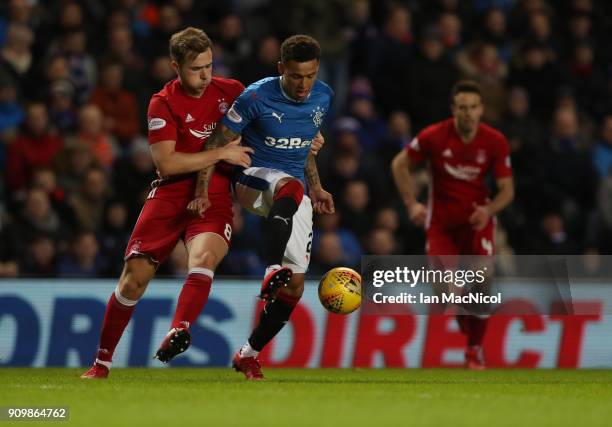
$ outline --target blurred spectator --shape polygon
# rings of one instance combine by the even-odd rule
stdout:
[[[56,129],[62,133],[69,133],[77,131],[78,118],[75,95],[75,88],[69,80],[65,80],[59,79],[50,84],[49,89],[49,113],[50,119]]]
[[[105,63],[101,68],[101,80],[99,85],[95,89],[90,100],[92,104],[97,105],[105,116],[105,129],[117,138],[120,144],[124,146],[138,133],[140,127],[139,122],[139,115],[136,97],[131,92],[124,90],[123,85],[124,71],[120,63]]]
[[[560,72],[556,66],[547,56],[543,46],[538,43],[529,43],[523,48],[521,58],[522,63],[512,70],[509,79],[509,84],[513,86],[520,86],[526,89],[530,95],[531,110],[535,117],[541,120],[548,120],[552,111],[557,89],[560,85],[561,79]]]
[[[19,272],[19,268],[17,248],[16,242],[18,238],[17,234],[4,213],[0,208],[0,278],[10,278],[18,276]]]
[[[60,259],[58,266],[58,276],[66,278],[70,277],[89,278],[95,278],[105,276],[106,263],[99,251],[99,246],[94,233],[89,231],[81,231],[76,234],[71,243],[69,252]]]
[[[482,40],[495,46],[499,58],[507,65],[510,63],[512,54],[512,44],[510,36],[508,32],[506,16],[501,9],[496,7],[488,10],[485,15],[483,28],[481,38]]]
[[[65,145],[66,147],[60,154],[58,160],[58,169],[59,177],[58,181],[61,187],[69,194],[77,191],[81,184],[87,171],[93,167],[100,167],[92,152],[90,147],[80,144],[76,141],[67,140]]]
[[[31,51],[31,47],[34,41],[34,34],[26,25],[14,23],[12,23],[7,27],[6,41],[0,53],[0,67],[11,73],[16,80],[23,86],[26,81],[26,76],[31,69],[33,62],[33,56]]]
[[[578,253],[579,249],[578,245],[571,237],[566,230],[565,226],[565,222],[562,215],[557,212],[553,212],[544,216],[541,223],[541,227],[538,234],[534,236],[533,243],[534,253],[539,254],[562,255],[569,255]]]
[[[373,151],[378,147],[380,140],[387,134],[386,123],[377,114],[372,98],[366,95],[357,95],[352,98],[349,105],[350,114],[360,122],[360,126],[357,132],[361,148],[366,152]]]
[[[360,240],[363,239],[370,228],[372,219],[369,209],[370,201],[370,194],[367,185],[364,181],[353,181],[348,183],[342,196],[341,203],[343,216],[342,217],[342,225],[355,233]]]
[[[412,29],[412,16],[410,10],[403,6],[396,5],[389,10],[382,28],[382,32],[374,42],[371,52],[369,71],[368,75],[374,83],[374,88],[377,95],[377,99],[385,113],[395,110],[406,108],[405,103],[410,97],[406,90],[413,76],[407,69],[412,60],[414,48],[414,39]],[[361,50],[362,46],[357,46],[357,50]]]
[[[9,147],[7,162],[7,176],[6,181],[10,190],[14,193],[25,189],[31,178],[31,175],[36,168],[50,166],[56,155],[62,148],[62,142],[58,136],[50,132],[48,115],[45,104],[38,102],[30,104],[27,108],[26,124],[25,129]]]
[[[145,138],[140,137],[133,140],[130,146],[128,156],[122,157],[117,160],[114,165],[112,179],[115,195],[127,208],[130,222],[135,222],[136,218],[142,207],[150,190],[150,185],[153,180],[157,178],[156,171],[151,155],[148,142]]]
[[[128,223],[128,212],[126,206],[122,203],[118,201],[110,201],[106,207],[104,213],[104,221],[98,237],[98,241],[100,245],[100,250],[103,257],[108,262],[108,274],[112,276],[116,276],[120,275],[123,268],[124,260],[124,253],[131,234],[131,223]]]
[[[11,76],[4,71],[0,70],[0,142],[6,143],[11,141],[16,137],[18,128],[26,116],[24,110],[17,100],[18,95],[15,82]]]
[[[86,229],[95,231],[100,229],[103,221],[104,209],[110,193],[108,186],[106,173],[102,169],[96,168],[91,168],[85,173],[81,187],[79,191],[69,197],[69,203],[74,210],[80,227]]]
[[[366,249],[368,254],[381,256],[392,255],[396,253],[396,243],[392,233],[388,229],[380,228],[375,228],[368,233]]]
[[[267,35],[259,41],[255,54],[243,60],[236,68],[236,77],[246,86],[263,78],[278,75],[277,64],[280,59],[279,53],[280,51],[280,42],[274,35]]]
[[[66,58],[70,76],[70,80],[75,87],[76,93],[76,99],[80,102],[85,102],[90,96],[97,79],[97,69],[95,61],[92,55],[88,53],[87,46],[87,37],[85,31],[80,28],[73,28],[64,33],[58,43],[55,53],[65,57]]]
[[[483,101],[485,106],[483,120],[488,123],[497,124],[501,118],[504,107],[506,96],[505,80],[508,74],[508,69],[506,65],[500,58],[497,50],[493,44],[485,43],[470,46],[460,52],[457,56],[457,62],[460,70],[464,77],[475,81],[480,84],[483,95]]]
[[[66,197],[67,197],[66,193],[63,188],[59,185],[55,171],[49,167],[37,168],[33,173],[30,183],[31,189],[40,189],[46,192],[53,208],[67,225],[76,223],[76,217],[72,208],[68,205]]]
[[[311,274],[322,275],[334,267],[347,265],[347,258],[342,248],[341,240],[339,236],[336,232],[325,232],[313,246],[313,258],[309,270]]]
[[[40,235],[46,235],[56,241],[62,240],[67,235],[67,228],[62,219],[52,207],[47,193],[41,189],[30,189],[27,193],[21,210],[16,218],[14,229],[19,240],[16,244],[24,245],[25,242],[30,242]],[[24,252],[22,245],[20,252]]]
[[[340,213],[337,211],[333,214],[316,216],[316,225],[313,242],[318,242],[319,238],[322,233],[331,232],[335,233],[339,237],[346,260],[346,266],[350,267],[359,266],[363,252],[360,244],[357,238],[353,232],[340,226],[342,221]],[[313,248],[316,250],[316,243]]]
[[[44,235],[38,235],[28,244],[28,248],[20,266],[21,276],[30,277],[45,277],[52,278],[57,276],[57,254],[55,241],[51,238]]]
[[[100,165],[106,168],[110,168],[117,154],[117,147],[114,139],[111,135],[107,133],[104,127],[105,119],[103,114],[98,106],[91,104],[87,104],[80,109],[79,116],[79,143],[90,148]]]
[[[600,137],[597,141],[593,149],[592,158],[595,166],[599,175],[602,179],[611,175],[612,169],[612,114],[605,117],[602,123]]]
[[[543,142],[544,136],[542,127],[539,123],[530,113],[530,103],[528,91],[518,85],[509,90],[506,112],[500,124],[500,129],[509,140],[518,139],[518,145],[514,149],[524,146],[528,146],[534,148]]]
[[[453,85],[458,78],[458,73],[454,64],[445,54],[444,45],[437,30],[429,29],[425,33],[420,45],[420,55],[413,61],[407,71],[409,78],[408,82],[409,86],[408,92],[403,95],[398,109],[405,109],[408,103],[408,112],[413,120],[416,129],[420,129],[432,123],[446,118],[450,115],[449,94]],[[397,92],[393,95],[397,97]]]
[[[596,114],[604,108],[602,106],[605,102],[605,93],[602,93],[601,88],[606,86],[606,80],[602,72],[595,62],[595,54],[591,45],[584,43],[575,45],[571,59],[566,70],[566,81],[573,90],[576,95],[576,99],[578,106],[592,114]]]
[[[135,49],[133,36],[129,28],[123,27],[111,28],[108,34],[108,44],[107,51],[104,57],[106,61],[118,62],[122,65],[124,70],[130,70],[124,77],[125,87],[129,90],[135,90],[142,84],[145,65],[145,61]],[[157,54],[161,52],[168,52],[168,43],[169,39],[166,39],[164,46],[154,52]],[[147,46],[152,46],[148,41]]]

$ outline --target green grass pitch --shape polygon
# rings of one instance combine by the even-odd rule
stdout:
[[[612,426],[612,370],[492,370],[477,372],[449,369],[422,370],[414,369],[265,369],[266,382],[248,382],[229,369],[113,369],[109,380],[83,381],[78,378],[83,369],[32,369],[0,368],[0,406],[69,406],[70,420],[55,425],[102,426],[283,426],[430,426],[522,426],[529,425],[580,426]],[[20,427],[32,423],[19,421]],[[1,421],[0,426],[14,423]]]

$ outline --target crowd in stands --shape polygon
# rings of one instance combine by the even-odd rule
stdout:
[[[612,33],[612,4],[603,0],[406,0],[402,1],[352,0],[105,0],[5,0],[0,7],[0,277],[116,277],[121,271],[125,245],[156,172],[145,137],[148,99],[174,77],[168,55],[169,35],[188,26],[202,27],[214,41],[214,75],[235,78],[247,85],[263,77],[275,76],[281,41],[290,34],[307,33],[320,40],[323,52],[319,75],[336,93],[334,109],[327,115],[324,133],[327,142],[317,160],[324,187],[335,196],[336,214],[316,217],[311,273],[316,276],[337,265],[358,267],[362,254],[418,254],[424,251],[424,231],[412,226],[398,197],[390,175],[390,161],[423,127],[450,116],[449,90],[458,79],[469,78],[482,85],[486,109],[484,121],[502,131],[510,142],[517,199],[501,216],[497,233],[498,251],[504,254],[608,254],[612,249],[612,50],[606,45]],[[218,274],[259,277],[263,273],[261,220],[236,207],[232,247]],[[178,277],[186,273],[185,249],[180,243],[159,273]],[[427,200],[427,171],[415,173],[420,198]]]

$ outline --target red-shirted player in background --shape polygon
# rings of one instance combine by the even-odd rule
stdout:
[[[194,322],[207,301],[215,269],[227,252],[232,230],[232,201],[228,178],[220,174],[214,174],[209,187],[209,206],[204,217],[191,216],[186,209],[195,191],[195,172],[221,161],[249,168],[251,149],[239,146],[237,140],[224,148],[201,151],[216,124],[244,88],[238,81],[212,77],[212,60],[211,41],[201,29],[188,28],[173,35],[170,40],[170,52],[173,68],[178,76],[152,97],[149,105],[148,120],[150,149],[160,177],[154,184],[135,226],[125,253],[125,265],[118,284],[108,303],[103,323],[99,347],[94,365],[81,378],[107,378],[114,351],[138,301],[160,265],[182,238],[187,246],[189,273],[180,294],[170,331],[162,343],[155,356],[165,363],[188,348],[190,343],[189,326]]]
[[[412,222],[417,226],[425,225],[427,240],[427,254],[431,256],[452,255],[475,255],[492,256],[494,252],[494,237],[495,215],[511,203],[514,197],[514,189],[509,153],[509,146],[504,136],[493,128],[480,122],[484,110],[479,85],[470,81],[463,81],[456,84],[452,91],[451,106],[453,117],[430,126],[421,131],[411,143],[393,159],[392,168],[394,179]],[[465,355],[465,367],[482,370],[483,366],[481,347],[488,320],[486,316],[458,315],[457,319],[462,332],[467,335],[468,345]],[[431,178],[430,196],[427,207],[417,201],[413,189],[410,168],[424,161],[428,161]],[[497,193],[493,200],[489,200],[489,191],[484,181],[490,173],[495,177]]]

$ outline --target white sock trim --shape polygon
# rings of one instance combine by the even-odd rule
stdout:
[[[199,267],[195,267],[191,269],[190,269],[188,273],[189,274],[200,274],[205,275],[211,278],[211,280],[214,276],[214,271],[211,270],[206,268]]]
[[[243,345],[240,350],[240,356],[241,358],[248,357],[256,357],[260,353],[259,352],[253,349],[248,341]]]
[[[115,292],[115,297],[119,303],[125,306],[130,307],[135,306],[138,302],[138,300],[131,300],[121,295],[118,285],[115,289],[114,294]]]
[[[95,363],[100,364],[108,368],[109,369],[111,368],[112,362],[100,360],[101,359],[96,358]]]

